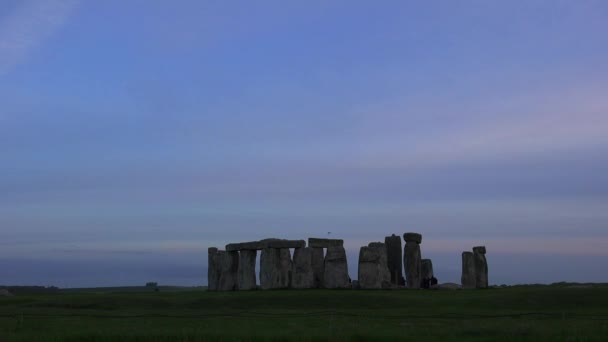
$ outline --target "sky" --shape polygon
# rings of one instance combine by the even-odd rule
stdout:
[[[358,248],[391,234],[422,233],[422,257],[432,259],[439,282],[460,282],[461,252],[478,245],[487,246],[490,284],[547,283],[559,281],[608,282],[608,27],[608,1],[550,1],[285,1],[1,0],[0,5],[0,284],[79,286],[141,285],[149,281],[175,285],[206,285],[207,247],[271,237],[291,239],[326,237],[345,239],[351,278],[356,279]]]

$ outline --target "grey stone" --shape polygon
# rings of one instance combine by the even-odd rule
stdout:
[[[219,282],[218,256],[217,258],[218,249],[214,247],[210,247],[212,248],[208,248],[208,291],[217,291]]]
[[[405,280],[403,276],[403,262],[401,238],[393,233],[391,236],[385,237],[385,243],[387,251],[387,260],[389,271],[391,275],[391,283],[394,285],[401,286],[405,285]]]
[[[323,248],[313,247],[311,249],[311,261],[313,273],[313,282],[314,280],[313,288],[322,288],[324,284],[323,277],[324,279],[324,269],[325,271],[324,262],[324,252]]]
[[[415,242],[419,244],[420,244],[422,239],[422,235],[418,233],[410,232],[404,234],[404,241],[409,242]]]
[[[295,240],[275,239],[266,239],[259,241],[264,244],[264,248],[286,249],[293,248],[301,248],[306,247],[306,243],[305,240]]]
[[[421,262],[421,275],[422,279],[429,279],[433,277],[434,277],[433,267],[431,259],[422,259]]]
[[[234,252],[218,251],[217,254],[218,259],[219,271],[218,291],[232,291],[238,289],[237,278],[239,259],[239,252]]]
[[[312,250],[307,247],[303,248],[297,248],[294,250],[293,261],[292,283],[291,288],[302,289],[314,288],[314,277],[312,265]]]
[[[273,289],[288,288],[290,285],[292,266],[289,249],[266,248],[262,250],[260,264],[260,287],[263,289]]]
[[[238,272],[238,290],[250,290],[256,288],[256,276],[255,271],[257,252],[256,250],[247,250],[245,249],[240,251],[240,256]]]
[[[461,284],[463,289],[472,289],[476,288],[476,282],[475,267],[474,254],[471,252],[466,252],[466,251],[462,253],[462,265]]]
[[[486,256],[485,257],[486,250],[484,246],[473,247],[473,254],[474,258],[475,270],[476,288],[488,288],[488,268]]]
[[[358,270],[358,286],[362,289],[373,289],[390,288],[390,274],[387,263],[386,246],[382,243],[370,243],[367,247],[363,246],[360,250]]]
[[[231,251],[250,250],[260,250],[264,248],[265,248],[265,244],[260,241],[251,241],[253,242],[233,243],[226,245],[226,251]]]
[[[407,287],[414,289],[420,288],[421,282],[422,281],[421,274],[421,257],[420,246],[416,241],[410,240],[406,242],[404,249],[404,262],[406,279]]]
[[[327,253],[325,257],[324,282],[324,288],[345,288],[349,287],[349,280],[347,262],[345,250],[343,247],[334,246],[327,249]]]
[[[308,242],[309,247],[320,248],[339,247],[343,247],[343,240],[341,239],[332,239],[314,238],[310,238],[309,237]]]

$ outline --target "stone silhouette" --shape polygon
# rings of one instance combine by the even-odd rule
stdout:
[[[312,249],[308,247],[303,248],[296,248],[293,257],[292,288],[302,289],[313,288],[314,286],[314,277],[312,265]]]
[[[340,246],[334,246],[327,248],[327,253],[325,257],[324,272],[324,287],[329,289],[338,288],[346,288],[350,285],[349,282],[348,270],[345,249]]]
[[[218,251],[217,254],[219,269],[219,278],[217,290],[222,291],[232,291],[238,289],[237,278],[238,267],[239,261],[239,253],[237,252]]]
[[[478,246],[473,248],[473,252],[475,268],[475,272],[476,286],[478,288],[488,288],[488,269],[487,262],[485,254],[486,254],[486,250],[485,246]]]
[[[422,279],[421,274],[421,256],[420,245],[422,238],[421,234],[409,232],[404,234],[404,239],[406,243],[404,249],[404,262],[406,278],[407,287],[413,289],[420,288]]]
[[[476,288],[475,262],[473,252],[464,251],[466,252],[462,252],[462,265],[461,284],[463,289],[472,289]]]
[[[391,284],[390,272],[388,266],[386,245],[382,243],[371,243],[367,246],[361,247],[359,257],[358,282],[357,286],[362,289],[374,289],[389,288]]]
[[[311,247],[311,264],[313,272],[313,288],[322,288],[324,284],[324,274],[325,270],[324,259],[324,249],[316,247]]]
[[[260,261],[260,287],[263,289],[275,289],[288,288],[290,284],[292,267],[290,253],[289,249],[285,248],[277,249],[279,248],[266,248],[262,250]]]
[[[256,288],[256,279],[255,268],[257,255],[257,251],[255,250],[244,249],[239,252],[240,256],[238,271],[238,290],[251,290]]]
[[[219,272],[218,257],[217,252],[218,254],[218,249],[214,247],[210,247],[208,250],[208,291],[214,291],[218,290],[219,278]]]
[[[405,285],[405,280],[403,276],[403,258],[402,254],[403,252],[401,240],[399,236],[393,234],[390,236],[385,237],[385,242],[387,253],[387,261],[389,270],[391,277],[391,283],[396,286],[401,286]]]
[[[431,286],[431,280],[434,278],[433,267],[431,259],[422,259],[421,262],[421,273],[423,288],[430,288]]]

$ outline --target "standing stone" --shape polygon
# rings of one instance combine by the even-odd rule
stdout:
[[[311,248],[306,247],[304,248],[296,248],[294,251],[293,259],[292,288],[301,289],[306,289],[314,287],[314,277],[312,265],[312,252]]]
[[[218,251],[217,253],[219,269],[218,291],[232,291],[238,288],[237,278],[239,259],[239,252],[234,252]]]
[[[240,250],[240,256],[238,272],[238,286],[239,290],[251,290],[256,288],[256,280],[255,267],[257,254],[257,250]]]
[[[473,251],[475,268],[476,288],[488,288],[488,269],[487,262],[485,254],[486,254],[486,250],[485,246],[473,247]]]
[[[324,284],[324,269],[325,271],[324,262],[324,248],[312,247],[311,250],[311,261],[313,273],[313,282],[314,280],[313,287],[316,288],[322,288]]]
[[[262,250],[260,264],[260,287],[263,289],[273,289],[288,288],[290,284],[291,272],[292,267],[291,262],[289,249],[266,248]]]
[[[416,289],[420,288],[422,279],[421,276],[421,256],[420,245],[422,237],[421,234],[415,233],[404,233],[404,239],[406,243],[404,249],[404,262],[407,286],[409,288]]]
[[[344,247],[335,246],[327,248],[327,253],[325,257],[324,282],[324,287],[329,289],[334,288],[347,288],[349,285],[349,279],[348,272],[346,255]]]
[[[368,247],[364,246],[360,248],[358,276],[358,287],[362,289],[373,289],[390,288],[390,274],[387,262],[386,244],[381,243],[370,243]]]
[[[403,262],[401,238],[393,233],[391,236],[385,237],[385,241],[387,253],[387,261],[389,270],[391,277],[391,283],[394,285],[401,286],[405,285],[405,280],[403,276]]]
[[[434,277],[433,267],[431,259],[422,259],[421,262],[421,275],[422,279],[430,279]]]
[[[462,265],[461,284],[463,289],[472,289],[476,288],[476,282],[475,267],[474,254],[471,252],[462,252]]]
[[[208,248],[208,291],[216,291],[218,288],[219,278],[218,261],[217,252],[218,254],[218,249],[214,247],[210,247],[212,248]]]

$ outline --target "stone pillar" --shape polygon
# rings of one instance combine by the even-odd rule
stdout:
[[[304,248],[297,248],[294,250],[293,261],[292,283],[291,288],[302,289],[314,288],[314,277],[312,265],[312,252],[311,248],[306,247]]]
[[[324,276],[324,288],[347,288],[349,285],[349,279],[345,249],[340,246],[335,246],[327,248],[327,253],[325,257]]]
[[[382,243],[371,243],[366,247],[364,246],[360,248],[358,275],[358,287],[362,289],[375,289],[390,288],[391,282],[390,274],[387,262],[387,254],[386,245]]]
[[[238,252],[234,252],[218,251],[217,253],[219,269],[218,291],[232,291],[238,289],[237,279],[239,256]]]
[[[218,260],[217,255],[218,249],[214,247],[210,247],[212,248],[208,248],[208,291],[216,291],[218,288],[219,279]]]
[[[404,233],[404,239],[406,243],[404,249],[404,262],[407,287],[409,288],[416,289],[420,288],[422,278],[421,277],[421,258],[420,245],[422,237],[421,234],[415,233]]]
[[[473,248],[473,252],[475,268],[476,288],[488,288],[488,269],[487,262],[485,254],[486,254],[486,250],[485,246],[478,246]]]
[[[387,253],[387,261],[389,270],[391,277],[391,284],[398,286],[405,286],[405,280],[403,276],[403,262],[401,238],[393,233],[391,236],[385,237],[385,242]]]
[[[262,250],[260,265],[260,287],[263,289],[271,289],[288,288],[290,284],[291,272],[292,267],[289,249],[285,248],[266,248]]]
[[[433,267],[431,259],[422,259],[421,262],[421,275],[422,279],[430,279],[434,277]]]
[[[462,267],[461,284],[463,289],[472,289],[476,288],[476,284],[475,265],[474,256],[472,252],[462,252]]]
[[[257,250],[240,250],[240,256],[238,272],[238,290],[251,290],[256,288],[256,280],[255,267],[257,254]]]
[[[323,280],[324,276],[324,248],[314,247],[311,250],[311,264],[313,272],[313,282],[314,280],[313,288],[323,288],[324,282]],[[295,254],[294,257],[295,259]]]

